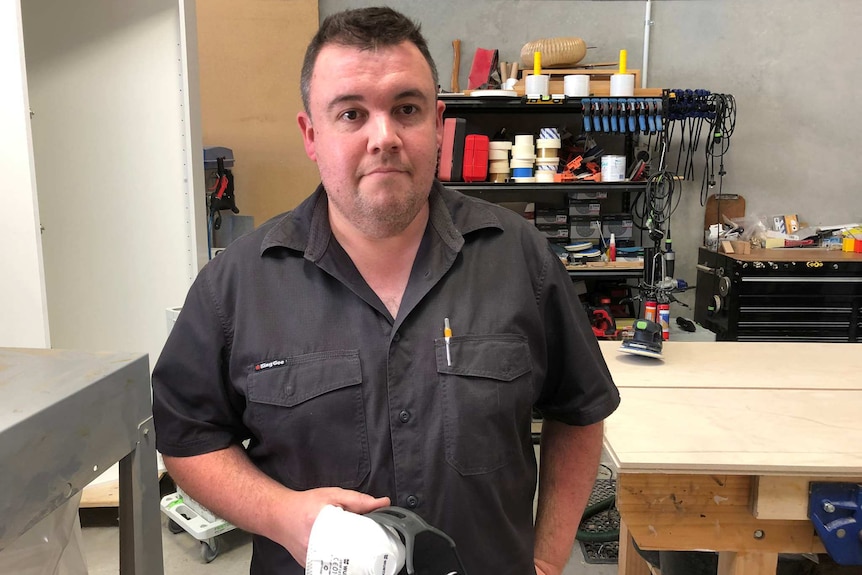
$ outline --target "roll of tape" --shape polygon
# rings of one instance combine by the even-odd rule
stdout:
[[[568,97],[586,97],[590,96],[590,79],[589,75],[583,74],[564,75],[564,94]]]
[[[559,140],[559,133],[556,127],[550,127],[548,128],[541,128],[539,135],[539,140]]]
[[[525,146],[533,146],[533,136],[530,134],[523,134],[517,135],[515,137],[514,147]]]
[[[504,161],[498,160],[489,162],[489,172],[496,173],[509,173],[510,168],[508,159]]]
[[[553,148],[557,149],[561,148],[561,141],[559,138],[553,139],[540,139],[536,141],[536,148],[538,149]]]
[[[549,85],[549,75],[540,74],[535,76],[535,74],[526,76],[525,83],[525,95],[531,95],[550,96]]]
[[[529,160],[535,159],[535,151],[532,146],[528,147],[521,147],[517,146],[512,149],[512,153],[511,157],[514,159]]]
[[[516,183],[535,183],[537,178],[533,177],[513,178],[511,179]]]
[[[551,183],[555,182],[555,178],[556,172],[552,171],[538,171],[535,176],[535,181],[542,183]]]
[[[496,160],[509,160],[509,153],[507,150],[495,149],[489,149],[489,160],[493,161]]]
[[[506,183],[509,178],[509,173],[508,171],[504,173],[491,172],[491,181],[495,183]]]
[[[555,163],[553,164],[537,164],[535,168],[538,171],[554,171],[554,173],[557,169],[557,164]]]
[[[549,159],[558,160],[558,148],[541,148],[537,150],[537,161],[544,159]]]
[[[519,168],[532,168],[534,164],[534,160],[527,160],[523,159],[513,158],[509,164],[512,169]]]
[[[525,178],[533,176],[533,172],[532,168],[513,168],[512,173],[513,178]]]
[[[512,142],[506,141],[489,141],[489,149],[494,150],[510,150],[512,147]]]
[[[634,75],[630,74],[615,74],[611,76],[610,93],[610,97],[633,97],[634,93]]]

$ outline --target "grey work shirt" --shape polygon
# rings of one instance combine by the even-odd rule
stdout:
[[[199,272],[153,373],[154,410],[158,449],[168,456],[191,456],[222,449],[250,438],[247,454],[264,473],[296,491],[334,485],[392,499],[392,504],[411,509],[452,537],[469,575],[533,574],[532,512],[537,469],[530,432],[531,411],[534,406],[546,417],[579,426],[600,422],[616,408],[620,399],[565,269],[535,228],[513,211],[448,190],[435,181],[430,197],[430,217],[396,319],[391,316],[330,232],[326,194],[321,188],[293,211],[272,220],[237,241]],[[281,546],[256,535],[251,573],[298,574],[304,572]],[[443,319],[449,318],[453,334],[447,359]]]

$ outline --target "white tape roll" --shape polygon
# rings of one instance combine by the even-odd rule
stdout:
[[[532,168],[534,164],[534,160],[528,159],[529,160],[515,158],[511,160],[510,165],[511,168]]]
[[[630,74],[615,74],[611,76],[610,93],[610,97],[634,97],[634,75]]]
[[[538,171],[535,175],[535,181],[542,183],[551,183],[555,182],[556,171]]]
[[[586,97],[590,96],[590,79],[589,75],[583,74],[564,75],[564,92],[567,97]]]
[[[548,96],[550,95],[549,86],[549,75],[527,75],[525,81],[525,95],[535,95]]]
[[[540,139],[536,141],[536,148],[542,149],[545,148],[554,148],[558,149],[561,148],[561,139]]]

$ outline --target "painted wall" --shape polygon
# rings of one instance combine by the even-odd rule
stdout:
[[[862,189],[855,168],[862,138],[862,121],[853,104],[862,87],[862,61],[859,57],[858,29],[862,28],[862,4],[856,0],[654,0],[653,5],[648,86],[670,88],[701,88],[734,95],[738,106],[738,122],[726,160],[723,192],[744,195],[748,214],[797,213],[802,221],[813,225],[862,221]],[[469,2],[408,0],[390,3],[421,23],[439,70],[442,86],[448,89],[452,65],[452,39],[462,40],[461,86],[465,86],[475,48],[498,48],[502,60],[515,61],[523,44],[534,39],[558,36],[580,36],[592,47],[584,61],[612,61],[621,47],[628,50],[630,68],[641,68],[645,9],[645,1],[547,0],[473,0]],[[678,270],[676,275],[694,284],[697,247],[701,244],[703,213],[699,198],[703,159],[695,162],[696,181],[683,186],[684,196],[672,222]],[[321,18],[342,9],[378,4],[361,0],[319,0]]]

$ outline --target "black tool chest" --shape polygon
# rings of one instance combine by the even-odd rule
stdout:
[[[810,249],[757,250],[745,255],[722,254],[700,247],[698,257],[695,321],[716,333],[718,341],[799,341],[822,342],[862,342],[862,254]]]

